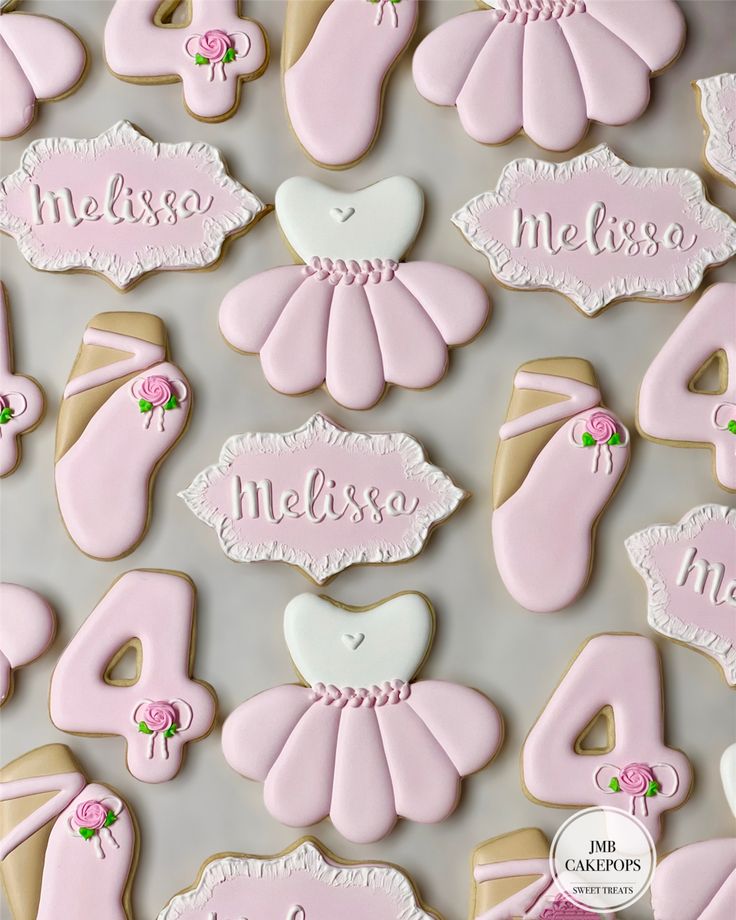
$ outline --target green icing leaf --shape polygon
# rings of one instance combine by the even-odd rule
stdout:
[[[615,792],[620,792],[620,786],[618,778],[613,777],[609,783],[609,787]]]
[[[209,59],[205,57],[198,53],[195,56],[195,64],[200,65],[206,65],[210,63]]]
[[[153,407],[152,403],[142,398],[139,401],[139,405],[141,413],[145,413],[151,411]]]
[[[163,407],[164,410],[170,410],[174,409],[178,407],[178,401],[176,395],[172,394],[171,398],[167,402]]]
[[[236,56],[235,50],[233,48],[229,48],[223,57],[221,61],[222,64],[226,64],[231,62],[235,60]]]
[[[14,410],[10,406],[3,408],[0,412],[0,424],[5,424],[11,420],[14,414]]]
[[[594,446],[596,443],[595,438],[587,431],[582,434],[582,444],[585,446]]]
[[[610,445],[619,445],[621,442],[621,437],[619,433],[615,432],[607,442]]]
[[[648,787],[644,797],[652,797],[656,795],[660,788],[660,784],[655,780],[651,780]]]
[[[727,427],[729,431],[733,434],[736,434],[736,419],[731,419],[728,423]]]
[[[79,827],[79,834],[86,840],[91,839],[96,833],[95,829],[84,827]]]
[[[110,809],[107,814],[105,822],[104,827],[109,827],[115,823],[118,819],[116,814]]]
[[[164,733],[164,738],[169,738],[173,737],[176,733],[178,729],[178,725],[174,722]]]
[[[148,727],[144,720],[138,723],[138,728],[139,732],[148,735],[153,734],[152,730]]]

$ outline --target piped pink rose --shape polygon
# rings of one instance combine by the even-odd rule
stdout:
[[[105,859],[105,854],[103,846],[103,836],[114,849],[120,848],[111,830],[112,825],[116,823],[123,808],[122,801],[112,796],[100,800],[92,799],[79,803],[68,819],[68,825],[73,835],[81,837],[85,841],[92,841],[98,859]]]
[[[222,30],[218,29],[213,29],[205,32],[199,39],[199,50],[201,55],[207,59],[207,63],[221,61],[233,47],[233,42],[230,36]]]
[[[145,700],[136,707],[132,717],[139,733],[148,737],[147,754],[148,759],[153,759],[156,745],[156,738],[160,739],[159,747],[161,755],[164,759],[168,759],[168,740],[173,738],[179,733],[187,730],[191,725],[193,718],[193,711],[187,702],[181,699],[175,699],[170,701],[160,700]]]
[[[81,830],[87,829],[96,831],[102,828],[106,825],[108,810],[101,802],[93,800],[89,800],[78,805],[75,811],[75,818]]]
[[[633,763],[624,767],[617,778],[621,790],[631,795],[639,796],[656,794],[659,785],[655,779],[653,771],[647,764],[639,763]],[[611,782],[616,782],[615,777]]]
[[[139,719],[139,731],[146,734],[157,732],[169,732],[171,737],[176,731],[177,713],[173,705],[163,701],[150,701],[142,705],[137,712]]]
[[[165,412],[177,409],[181,403],[187,398],[187,388],[182,380],[173,380],[165,376],[153,374],[134,380],[131,386],[131,394],[138,404],[139,410],[145,417],[144,428],[148,429],[155,411],[159,409],[159,417],[158,430],[163,433],[165,422]]]
[[[595,444],[615,444],[620,443],[620,438],[615,420],[608,414],[603,412],[594,412],[586,421],[586,431],[583,437],[583,443],[587,446],[592,446]]]

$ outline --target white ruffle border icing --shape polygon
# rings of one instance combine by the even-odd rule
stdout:
[[[668,612],[670,597],[664,577],[652,557],[652,548],[666,544],[695,539],[708,523],[721,519],[734,529],[734,542],[736,546],[736,510],[723,505],[707,504],[692,509],[675,525],[655,525],[644,529],[627,538],[625,543],[631,562],[644,579],[648,590],[648,621],[651,627],[664,636],[696,647],[715,659],[723,669],[727,683],[731,686],[736,686],[736,647],[727,639],[710,630],[684,621]]]
[[[266,206],[260,199],[228,174],[220,150],[204,142],[157,143],[142,134],[128,121],[122,120],[93,139],[43,138],[32,142],[23,153],[19,168],[0,182],[0,230],[14,238],[22,255],[36,269],[58,272],[80,269],[98,273],[108,278],[119,288],[125,288],[142,275],[153,271],[171,269],[182,270],[207,267],[219,259],[225,239],[248,226]],[[202,241],[194,246],[143,246],[135,252],[135,258],[123,259],[113,253],[90,250],[57,250],[50,253],[37,245],[31,224],[19,217],[9,213],[5,203],[7,194],[32,178],[36,167],[61,154],[79,154],[93,159],[114,148],[145,154],[153,161],[183,157],[196,163],[196,168],[230,196],[233,204],[227,212],[216,218],[204,216],[202,220]]]
[[[178,920],[188,912],[202,910],[207,907],[219,885],[241,878],[261,878],[271,880],[289,878],[294,872],[302,872],[332,888],[364,888],[383,894],[396,902],[396,920],[437,920],[436,915],[427,913],[418,903],[416,893],[410,881],[398,868],[387,864],[340,865],[331,863],[314,842],[307,840],[282,856],[270,858],[231,856],[216,858],[206,864],[196,887],[175,896],[158,916],[157,920]]]
[[[736,137],[736,130],[726,110],[722,95],[730,93],[736,106],[736,73],[724,73],[694,82],[700,93],[700,112],[708,130],[705,148],[705,159],[712,169],[732,184],[736,186],[736,140],[733,144],[729,138],[729,131],[733,131]]]
[[[422,446],[412,437],[404,433],[360,433],[343,429],[318,412],[301,427],[291,432],[246,433],[229,438],[222,448],[218,463],[208,467],[197,475],[189,487],[178,494],[197,517],[216,531],[221,547],[228,557],[239,562],[272,561],[284,562],[301,568],[319,585],[351,565],[369,563],[391,563],[412,558],[422,550],[432,527],[449,518],[468,494],[456,486],[443,470],[427,462]],[[266,543],[246,544],[236,534],[229,515],[218,511],[205,499],[205,493],[212,483],[226,476],[234,459],[243,454],[257,452],[275,455],[308,449],[315,442],[359,453],[376,455],[399,454],[407,481],[421,483],[437,497],[414,515],[409,528],[400,543],[377,540],[348,549],[336,547],[324,556],[316,557],[303,548],[275,540]]]
[[[699,287],[705,271],[710,265],[721,264],[736,253],[736,223],[725,213],[708,202],[702,180],[694,171],[682,168],[648,168],[632,166],[620,158],[604,143],[568,161],[556,163],[528,158],[515,159],[504,167],[495,190],[482,193],[472,199],[452,216],[452,222],[459,228],[473,248],[487,256],[493,273],[500,282],[514,288],[549,289],[565,295],[585,313],[592,316],[612,301],[623,298],[646,297],[654,299],[683,299]],[[676,186],[682,198],[684,212],[705,229],[713,229],[721,235],[722,241],[718,247],[695,249],[679,275],[661,278],[613,276],[604,286],[593,287],[572,272],[545,266],[531,268],[516,260],[506,245],[498,240],[486,237],[479,223],[483,214],[495,208],[510,203],[518,187],[537,181],[567,181],[578,175],[597,170],[606,173],[621,185],[630,184],[636,188]]]

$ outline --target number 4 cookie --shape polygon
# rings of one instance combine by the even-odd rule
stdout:
[[[663,695],[660,662],[656,647],[650,639],[636,634],[603,634],[592,637],[581,647],[526,739],[522,751],[522,784],[527,795],[538,803],[574,809],[594,805],[619,807],[638,818],[647,828],[655,841],[660,837],[663,813],[684,803],[689,794],[693,773],[688,758],[681,752],[666,746],[663,739]],[[602,716],[607,723],[608,741],[603,748],[586,747],[587,736]]]

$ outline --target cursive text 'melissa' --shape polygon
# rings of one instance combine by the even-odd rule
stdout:
[[[681,566],[676,579],[676,585],[681,588],[686,585],[691,574],[694,576],[692,586],[695,593],[705,597],[707,581],[710,577],[710,585],[707,596],[711,604],[719,607],[725,603],[736,608],[736,578],[732,579],[726,584],[720,599],[719,595],[725,579],[725,565],[721,563],[711,563],[704,558],[695,559],[697,552],[697,547],[691,546],[686,549],[683,557]]]

